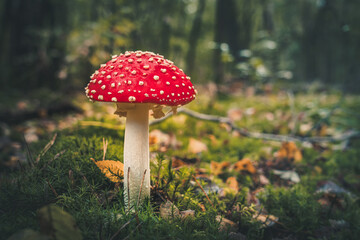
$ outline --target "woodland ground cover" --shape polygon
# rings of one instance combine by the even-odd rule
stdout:
[[[40,235],[45,239],[65,239],[67,233],[78,239],[177,239],[357,239],[360,235],[360,212],[359,203],[360,177],[359,97],[354,95],[344,95],[336,91],[314,90],[292,92],[269,88],[249,88],[225,87],[216,97],[208,85],[198,87],[200,94],[197,100],[187,107],[193,111],[206,114],[199,117],[183,112],[158,122],[153,122],[150,127],[151,173],[152,190],[150,199],[129,212],[124,209],[121,175],[118,168],[110,168],[107,174],[102,173],[108,168],[99,168],[97,163],[105,159],[121,162],[125,120],[112,115],[115,107],[111,104],[90,104],[82,94],[77,94],[72,103],[79,111],[75,113],[51,114],[46,106],[58,101],[58,96],[34,93],[38,98],[49,99],[40,103],[29,98],[16,101],[2,101],[2,109],[11,105],[21,111],[36,109],[43,103],[41,117],[16,124],[2,124],[1,146],[0,209],[0,239],[7,239],[13,234],[19,234],[16,239],[25,239],[25,235],[38,239]],[[208,121],[211,116],[224,116],[228,122]],[[279,135],[287,137],[280,140]]]

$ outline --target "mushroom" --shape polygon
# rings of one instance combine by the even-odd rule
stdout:
[[[150,196],[150,175],[149,152],[149,110],[152,110],[152,114],[154,118],[160,118],[165,115],[162,110],[164,106],[170,106],[175,114],[179,106],[186,104],[195,99],[196,91],[188,76],[171,61],[166,59],[162,56],[149,52],[137,51],[133,52],[127,51],[125,54],[115,55],[106,64],[102,64],[99,69],[92,74],[90,82],[85,89],[86,95],[90,101],[115,102],[117,107],[115,114],[121,117],[127,117],[126,121],[124,145],[124,185],[125,205],[129,208],[133,207],[136,203],[138,199],[142,200]]]

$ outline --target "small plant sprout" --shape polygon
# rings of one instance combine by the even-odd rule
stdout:
[[[164,106],[170,106],[175,114],[177,108],[190,102],[195,99],[196,91],[190,81],[190,77],[186,76],[183,71],[174,65],[174,63],[166,59],[162,56],[151,52],[135,51],[113,56],[111,60],[101,66],[99,70],[92,74],[90,82],[85,89],[86,94],[90,101],[115,102],[117,106],[116,114],[121,117],[127,117],[126,121],[124,145],[124,187],[125,203],[128,208],[135,206],[138,200],[142,200],[150,196],[149,129],[149,110],[152,110],[152,114],[154,118],[160,118],[165,115],[162,110]]]

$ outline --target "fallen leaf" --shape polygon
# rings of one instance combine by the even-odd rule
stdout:
[[[269,180],[265,175],[261,174],[259,176],[259,181],[261,185],[266,185],[270,184],[270,181]]]
[[[219,230],[222,231],[236,231],[238,227],[238,225],[234,222],[219,215],[216,216],[216,221],[220,223]]]
[[[230,177],[226,180],[226,184],[230,187],[229,188],[236,191],[237,192],[238,192],[239,186],[239,184],[236,178],[234,177]]]
[[[218,175],[220,174],[231,165],[230,162],[222,162],[218,163],[218,162],[211,161],[210,165],[210,169],[211,171],[214,175]]]
[[[201,160],[198,158],[191,158],[174,156],[173,158],[172,156],[172,166],[173,168],[177,168],[185,166],[193,165],[199,162]]]
[[[243,159],[234,164],[233,168],[237,171],[246,171],[252,174],[254,174],[256,173],[256,169],[253,165],[250,159],[246,158]]]
[[[94,160],[94,162],[101,171],[109,180],[115,183],[122,182],[123,170],[124,166],[122,162],[118,161],[109,160],[97,161]]]
[[[275,216],[271,215],[261,214],[257,214],[252,217],[258,221],[262,222],[266,227],[270,227],[274,225],[277,222],[279,218]]]
[[[162,203],[160,206],[160,216],[165,219],[169,219],[171,218],[180,216],[180,214],[179,210],[171,201],[167,200],[166,203]]]
[[[190,210],[185,210],[180,212],[180,214],[182,218],[193,217],[195,216],[195,212],[196,211],[192,210],[188,209]]]
[[[241,120],[243,115],[243,113],[241,109],[235,108],[231,108],[233,109],[229,109],[227,113],[227,116],[232,122]]]
[[[281,148],[275,154],[275,156],[279,159],[283,159],[294,160],[294,162],[300,162],[302,159],[302,154],[300,150],[299,150],[294,142],[283,142]]]
[[[157,129],[153,129],[149,134],[149,144],[151,145],[155,145],[155,144],[159,145],[163,145],[168,146],[170,145],[170,135],[162,132],[163,131],[161,131]]]
[[[189,144],[188,147],[188,151],[191,153],[196,154],[206,151],[208,151],[207,145],[200,141],[193,138],[190,138]]]
[[[68,213],[63,210],[59,207],[55,205],[51,204],[46,206],[42,208],[38,211],[38,215],[40,227],[40,231],[44,234],[51,236],[55,239],[62,240],[66,240],[70,239],[77,240],[81,240],[82,238],[81,231],[76,225],[74,218]]]
[[[273,170],[273,172],[274,174],[279,176],[281,178],[285,180],[289,180],[295,183],[296,183],[300,182],[300,178],[298,174],[294,171],[289,170],[287,171],[277,170]]]

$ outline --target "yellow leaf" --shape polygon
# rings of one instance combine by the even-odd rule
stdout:
[[[246,158],[243,159],[234,164],[234,169],[237,171],[246,171],[252,174],[254,174],[256,173],[256,169],[253,165],[250,159]]]
[[[219,175],[219,174],[223,173],[224,170],[230,166],[230,163],[228,162],[220,162],[222,163],[214,162],[212,161],[210,165],[211,172],[215,175]]]
[[[109,180],[115,183],[121,182],[122,181],[121,177],[123,176],[123,170],[124,166],[123,163],[119,162],[120,161],[106,160],[102,160],[104,161],[100,161],[94,162],[101,171]]]
[[[226,181],[226,183],[229,187],[237,192],[239,188],[239,185],[236,178],[234,177],[229,177]]]
[[[276,157],[280,159],[286,159],[293,160],[296,162],[300,162],[302,159],[302,154],[300,150],[299,150],[294,142],[283,142],[281,147],[277,153],[276,151]]]
[[[188,147],[188,151],[192,153],[196,154],[206,151],[208,151],[207,145],[200,141],[193,138],[190,138],[190,139]]]

